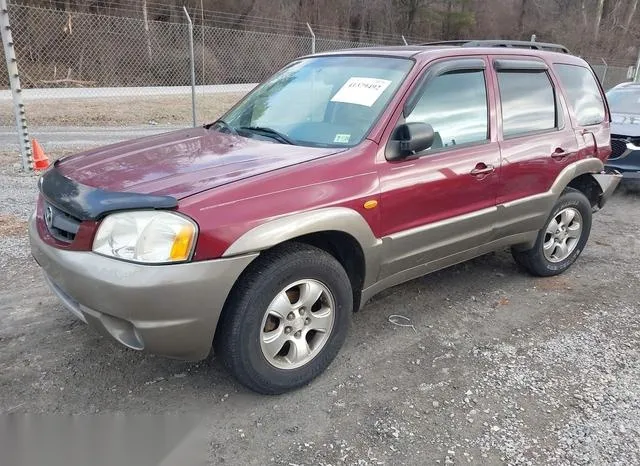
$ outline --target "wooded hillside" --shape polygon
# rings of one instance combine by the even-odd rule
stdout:
[[[330,35],[353,40],[363,40],[403,35],[410,40],[474,38],[496,38],[529,39],[533,33],[539,40],[561,42],[579,54],[624,59],[635,58],[640,44],[640,14],[637,0],[183,0],[113,0],[24,0],[17,3],[67,10],[140,17],[146,14],[149,20],[183,22],[182,6],[186,5],[197,24],[245,29],[260,28],[274,28],[284,33],[305,33],[304,23],[309,22],[326,37]]]

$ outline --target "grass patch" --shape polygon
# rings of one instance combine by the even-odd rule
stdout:
[[[25,102],[27,121],[30,126],[134,126],[154,124],[163,125],[188,125],[192,122],[191,95],[182,96],[159,96],[116,98],[31,100]],[[219,93],[221,94],[198,95],[196,105],[198,122],[203,123],[213,121],[229,109],[242,97],[245,93]],[[3,101],[0,105],[0,126],[15,126],[11,103]]]

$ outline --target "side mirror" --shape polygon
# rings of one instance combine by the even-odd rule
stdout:
[[[399,160],[410,156],[430,148],[434,142],[435,135],[433,127],[428,124],[420,122],[413,122],[399,125],[394,131],[388,144],[385,153],[387,160]]]

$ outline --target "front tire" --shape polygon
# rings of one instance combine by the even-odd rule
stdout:
[[[528,250],[523,251],[513,248],[512,254],[516,262],[533,275],[544,277],[556,275],[563,273],[577,260],[589,238],[592,222],[592,208],[586,196],[578,190],[567,188],[555,204],[543,228],[538,234],[534,247]]]
[[[349,278],[341,264],[332,256],[319,248],[297,243],[289,243],[263,253],[240,279],[230,294],[222,314],[214,342],[215,352],[238,381],[254,391],[265,394],[280,394],[307,384],[325,370],[336,356],[346,337],[353,309],[353,295]]]

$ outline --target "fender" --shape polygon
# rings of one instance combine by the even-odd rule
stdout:
[[[368,286],[376,281],[380,266],[380,257],[382,241],[376,238],[366,220],[355,210],[343,207],[329,207],[285,216],[264,223],[246,232],[231,245],[222,256],[227,257],[257,252],[270,248],[288,240],[309,234],[330,231],[339,231],[350,235],[360,244],[365,258],[365,274],[364,287]]]
[[[600,159],[593,158],[580,161],[567,167],[561,172],[553,186],[552,189],[557,198],[572,180],[579,176],[586,174],[592,178],[593,184],[599,192],[597,194],[597,198],[593,197],[591,200],[595,211],[602,208],[613,193],[622,179],[622,175],[616,171],[605,172],[604,165]]]
[[[583,174],[590,174],[592,175],[600,173],[604,170],[604,164],[599,158],[591,158],[578,161],[569,165],[562,170],[553,184],[549,192],[555,197],[554,203],[557,199],[572,180]]]

